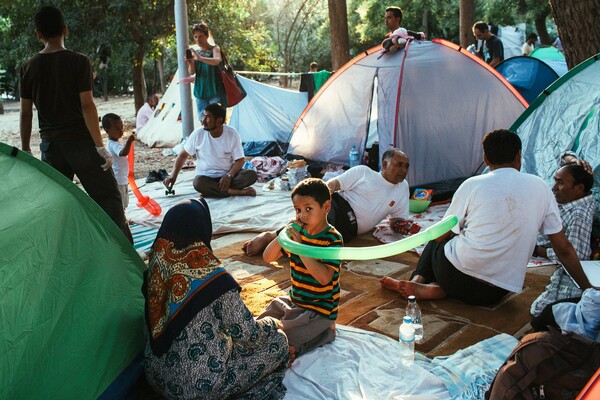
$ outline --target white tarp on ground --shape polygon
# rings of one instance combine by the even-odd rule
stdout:
[[[263,183],[258,183],[253,186],[257,192],[257,197],[238,196],[221,199],[206,198],[210,208],[213,227],[213,234],[219,234],[235,232],[259,232],[278,229],[293,219],[295,215],[290,197],[291,192],[278,190],[262,191]],[[161,216],[153,216],[144,209],[136,206],[137,200],[130,190],[130,202],[126,212],[127,218],[132,222],[151,227],[159,228],[166,212],[173,206],[183,200],[200,196],[192,184],[195,174],[194,170],[185,170],[180,173],[177,181],[173,188],[175,191],[175,195],[166,195],[164,186],[162,182],[144,183],[145,179],[140,179],[136,181],[142,194],[155,200],[163,210]]]
[[[440,357],[430,360],[417,353],[417,362],[409,367],[401,365],[398,355],[398,342],[382,335],[350,327],[337,325],[337,336],[334,342],[311,351],[299,357],[286,373],[284,384],[287,389],[286,400],[351,400],[396,399],[400,400],[449,399],[482,399],[497,370],[518,342],[514,337],[506,334],[500,334],[447,357]]]

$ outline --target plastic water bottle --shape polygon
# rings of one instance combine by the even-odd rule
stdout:
[[[414,349],[415,331],[411,321],[411,317],[404,315],[403,322],[400,326],[399,331],[400,351],[400,355],[401,363],[406,366],[410,366],[414,361]]]
[[[360,164],[360,156],[358,151],[356,148],[356,146],[352,146],[351,150],[349,152],[349,167],[351,168]]]
[[[417,303],[414,295],[408,296],[408,303],[406,307],[406,314],[404,315],[411,317],[412,322],[415,332],[415,340],[418,341],[422,340],[423,336],[423,332],[422,313],[420,307]]]

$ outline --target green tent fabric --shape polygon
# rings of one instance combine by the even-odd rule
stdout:
[[[0,142],[0,204],[0,385],[0,399],[92,399],[98,397],[143,349],[143,297],[140,290],[145,265],[123,234],[98,205],[79,188],[55,170],[34,157]]]
[[[564,54],[554,47],[550,46],[545,47],[539,47],[534,50],[530,55],[530,56],[544,61],[549,60],[565,60]]]

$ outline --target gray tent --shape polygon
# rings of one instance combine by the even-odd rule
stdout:
[[[527,103],[515,89],[495,70],[458,46],[446,41],[436,39],[432,41],[412,41],[401,51],[380,56],[381,45],[373,48],[356,57],[336,72],[313,98],[295,125],[288,152],[318,161],[347,164],[349,151],[353,145],[363,152],[368,143],[379,140],[380,154],[392,146],[401,148],[410,156],[411,164],[408,180],[411,186],[474,175],[482,164],[481,138],[490,130],[509,127],[526,108]]]

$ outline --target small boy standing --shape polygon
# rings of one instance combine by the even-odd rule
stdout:
[[[135,134],[130,135],[127,139],[124,145],[119,142],[124,133],[123,128],[123,123],[120,117],[113,113],[108,113],[102,117],[102,126],[109,138],[108,145],[108,150],[114,160],[112,166],[113,171],[118,187],[122,199],[123,209],[127,208],[129,202],[128,187],[128,176],[129,170],[127,157],[131,149],[132,142],[135,138]]]
[[[291,360],[297,355],[335,340],[335,321],[337,317],[340,292],[339,277],[341,260],[324,260],[314,259],[290,253],[283,249],[275,238],[264,250],[263,259],[267,262],[274,262],[284,254],[290,256],[291,278],[291,287],[288,297],[279,297],[273,300],[258,319],[268,316],[281,320],[282,329],[287,335],[290,348]],[[321,247],[342,247],[343,243],[341,234],[327,222],[327,215],[331,207],[331,195],[328,187],[321,179],[309,178],[299,183],[290,194],[296,213],[296,221],[285,228],[291,239],[296,242]]]

